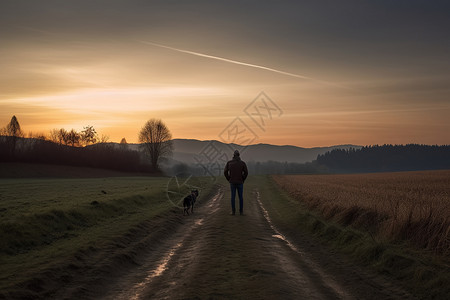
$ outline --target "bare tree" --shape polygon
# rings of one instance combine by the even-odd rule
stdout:
[[[58,135],[59,130],[57,129],[52,129],[51,131],[50,129],[49,136],[49,140],[53,142],[53,143],[57,143],[61,144],[59,140],[59,133]]]
[[[145,152],[150,158],[151,164],[154,169],[159,169],[159,162],[163,159],[171,156],[173,151],[172,136],[169,130],[165,124],[159,119],[151,119],[145,123],[139,134],[139,139]]]
[[[69,138],[68,140],[69,134],[64,128],[60,128],[58,132],[58,140],[60,145],[64,144],[67,145],[69,144]]]
[[[96,131],[93,126],[86,126],[82,132],[81,133],[81,140],[85,146],[89,145],[90,144],[95,144],[98,140],[98,135]]]
[[[44,132],[40,132],[36,134],[35,133],[35,138],[36,138],[43,141],[47,141],[48,139],[48,138]]]
[[[109,136],[107,135],[102,134],[100,138],[99,143],[102,143],[103,144],[108,142],[109,140]]]
[[[79,143],[81,138],[80,134],[73,129],[67,133],[67,140],[70,145],[73,146],[79,145]]]

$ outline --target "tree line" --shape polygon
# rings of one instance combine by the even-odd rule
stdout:
[[[41,133],[36,133],[30,132],[27,134],[22,130],[20,125],[16,116],[13,116],[8,124],[4,127],[0,129],[0,136],[6,137],[21,138],[27,137],[32,139],[43,140],[47,140],[60,145],[74,146],[80,147],[98,143],[107,143],[110,137],[103,135],[100,137],[94,127],[90,125],[84,127],[84,128],[80,133],[73,129],[69,131],[63,128],[59,129],[52,129],[48,135]]]
[[[365,146],[359,149],[337,149],[318,155],[315,161],[304,163],[284,162],[276,161],[256,162],[251,160],[246,162],[250,173],[254,175],[275,174],[310,174],[384,172],[429,170],[450,169],[450,145],[421,145],[417,144],[397,145],[387,145],[381,145]],[[188,173],[201,176],[206,174],[203,169],[194,164],[190,165],[180,163],[173,166],[171,170],[167,172],[171,174]],[[222,176],[223,168],[214,168],[214,176]]]
[[[172,136],[168,128],[161,120],[151,119],[144,124],[138,135],[142,151],[133,151],[128,149],[126,139],[122,139],[119,145],[107,143],[108,137],[104,135],[100,137],[93,126],[86,126],[80,133],[74,130],[56,129],[51,130],[49,135],[28,133],[28,139],[21,128],[17,119],[14,115],[8,124],[0,130],[0,162],[48,163],[53,164],[81,166],[136,172],[160,172],[160,163],[170,157],[173,151]],[[267,161],[269,162],[247,162],[251,174],[300,174],[333,173],[376,172],[445,169],[450,169],[450,145],[421,145],[417,144],[397,145],[381,145],[365,146],[359,149],[336,149],[317,156],[315,161],[303,164],[298,163]],[[204,176],[204,170],[197,166],[190,166],[181,164],[173,166],[169,173],[177,172],[181,170]]]
[[[64,128],[51,130],[48,139],[49,140],[60,145],[81,146],[86,146],[98,143],[107,143],[110,137],[103,135],[100,138],[94,127],[89,125],[84,127],[84,129],[80,132],[78,132],[73,129],[69,131],[65,130]],[[41,139],[47,139],[47,137],[41,135],[36,138]],[[33,138],[33,135],[29,136]]]
[[[78,132],[73,129],[69,131],[63,128],[50,130],[49,135],[28,133],[27,136],[21,128],[17,118],[13,116],[10,121],[4,128],[0,128],[0,162],[18,162],[52,164],[78,166],[109,169],[121,171],[160,173],[160,162],[172,154],[171,134],[168,128],[161,120],[151,119],[144,125],[139,134],[139,138],[143,152],[128,150],[126,139],[123,137],[119,145],[108,143],[108,137],[99,135],[93,126],[85,126],[83,130]]]
[[[324,167],[332,172],[378,172],[401,171],[426,170],[439,169],[450,169],[450,145],[422,145],[418,144],[396,145],[386,144],[382,145],[365,146],[359,149],[336,149],[317,156],[316,164]]]

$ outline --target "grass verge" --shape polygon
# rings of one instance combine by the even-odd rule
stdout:
[[[35,299],[52,297],[57,290],[62,289],[74,280],[98,269],[113,271],[117,265],[133,263],[135,252],[148,245],[135,242],[159,231],[167,231],[169,227],[176,226],[182,211],[167,199],[170,178],[128,177],[122,178],[77,179],[13,179],[0,182],[0,235],[0,298],[31,298]],[[212,182],[206,178],[197,178],[194,183],[203,190],[201,196],[206,197],[213,189]],[[189,186],[177,186],[177,196],[187,194]],[[99,277],[95,273],[92,278]]]
[[[422,299],[447,299],[450,292],[450,274],[449,261],[442,257],[435,256],[431,252],[415,250],[405,244],[396,244],[374,238],[370,233],[359,230],[346,226],[342,226],[329,220],[325,220],[307,208],[299,201],[292,198],[277,186],[273,179],[261,176],[256,179],[262,201],[269,213],[271,218],[278,228],[289,235],[294,235],[298,233],[311,233],[321,241],[324,245],[344,254],[362,266],[371,268],[379,273],[398,280],[413,294]]]

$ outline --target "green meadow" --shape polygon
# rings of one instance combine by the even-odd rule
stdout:
[[[19,284],[47,270],[64,266],[69,262],[80,263],[83,259],[74,259],[88,253],[99,252],[109,244],[113,243],[144,222],[166,214],[182,214],[179,200],[188,193],[191,186],[200,187],[204,195],[214,186],[209,178],[197,178],[184,185],[181,177],[178,183],[167,177],[116,177],[114,178],[64,179],[1,179],[0,187],[0,290]]]
[[[73,278],[78,276],[91,265],[105,264],[115,268],[123,262],[109,263],[121,255],[121,248],[127,256],[135,250],[133,243],[139,240],[139,236],[163,230],[163,237],[171,236],[171,230],[182,223],[182,198],[193,188],[200,188],[200,200],[207,199],[216,188],[216,184],[227,185],[222,177],[217,183],[207,177],[185,178],[153,177],[115,177],[109,178],[65,179],[1,179],[0,187],[0,291],[17,295],[26,290],[28,295],[42,295],[38,290],[34,291],[35,286],[42,286],[51,281],[34,282],[40,278],[60,277],[54,282],[64,282],[64,276]],[[297,236],[309,235],[318,240],[321,247],[340,252],[362,266],[396,280],[413,293],[427,299],[444,299],[448,292],[449,273],[448,268],[448,258],[415,249],[406,244],[376,238],[367,231],[337,223],[322,216],[318,212],[308,208],[303,199],[293,197],[269,176],[253,176],[246,182],[245,191],[246,201],[253,201],[253,192],[259,190],[262,201],[276,227],[296,242]],[[134,261],[128,257],[125,261]]]

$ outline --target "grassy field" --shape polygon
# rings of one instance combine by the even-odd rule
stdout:
[[[409,172],[341,175],[303,176],[275,176],[274,180],[293,197],[300,200],[310,208],[318,212],[326,219],[331,219],[342,225],[349,225],[366,230],[379,239],[394,241],[405,241],[420,249],[425,249],[446,256],[450,255],[450,171],[441,171]]]
[[[450,292],[450,264],[448,256],[449,171],[378,174],[340,175],[258,176],[250,177],[245,186],[246,201],[250,201],[252,192],[258,190],[271,218],[279,229],[294,239],[297,234],[312,234],[324,242],[324,247],[330,247],[354,258],[361,264],[397,279],[421,298],[444,299]],[[189,191],[190,185],[199,186],[204,197],[214,189],[214,183],[208,178],[193,178],[185,185],[185,178],[127,177],[68,179],[0,179],[0,294],[14,289],[28,291],[27,297],[34,294],[42,295],[40,289],[52,289],[44,285],[47,281],[39,281],[40,277],[51,278],[62,274],[71,280],[85,274],[76,274],[91,264],[101,264],[117,266],[117,262],[101,261],[105,257],[116,259],[122,247],[128,256],[137,234],[146,234],[150,230],[162,230],[168,220],[183,219],[179,201]],[[427,227],[430,241],[421,244],[404,233],[420,233],[422,229]],[[163,229],[166,237],[170,232],[170,228]],[[62,278],[57,278],[58,289]],[[127,257],[125,262],[134,260]],[[407,231],[404,226],[410,226]]]
[[[61,268],[70,262],[73,268],[78,268],[76,264],[83,264],[89,253],[100,252],[103,248],[124,236],[144,222],[165,214],[181,214],[181,209],[177,206],[177,199],[188,193],[190,186],[175,184],[175,189],[170,187],[172,181],[168,178],[141,177],[65,179],[1,179],[0,187],[0,290],[8,289],[50,269]],[[213,187],[211,180],[198,178],[192,183],[201,188],[203,195]],[[168,189],[172,191],[171,202],[167,195]]]
[[[278,191],[280,196],[275,199],[263,199],[277,225],[294,236],[298,232],[306,231],[312,233],[330,247],[353,258],[360,264],[390,277],[398,279],[404,286],[422,299],[447,299],[450,289],[449,226],[449,177],[450,171],[432,171],[428,172],[414,172],[343,175],[309,175],[273,176],[264,186],[268,194]]]

